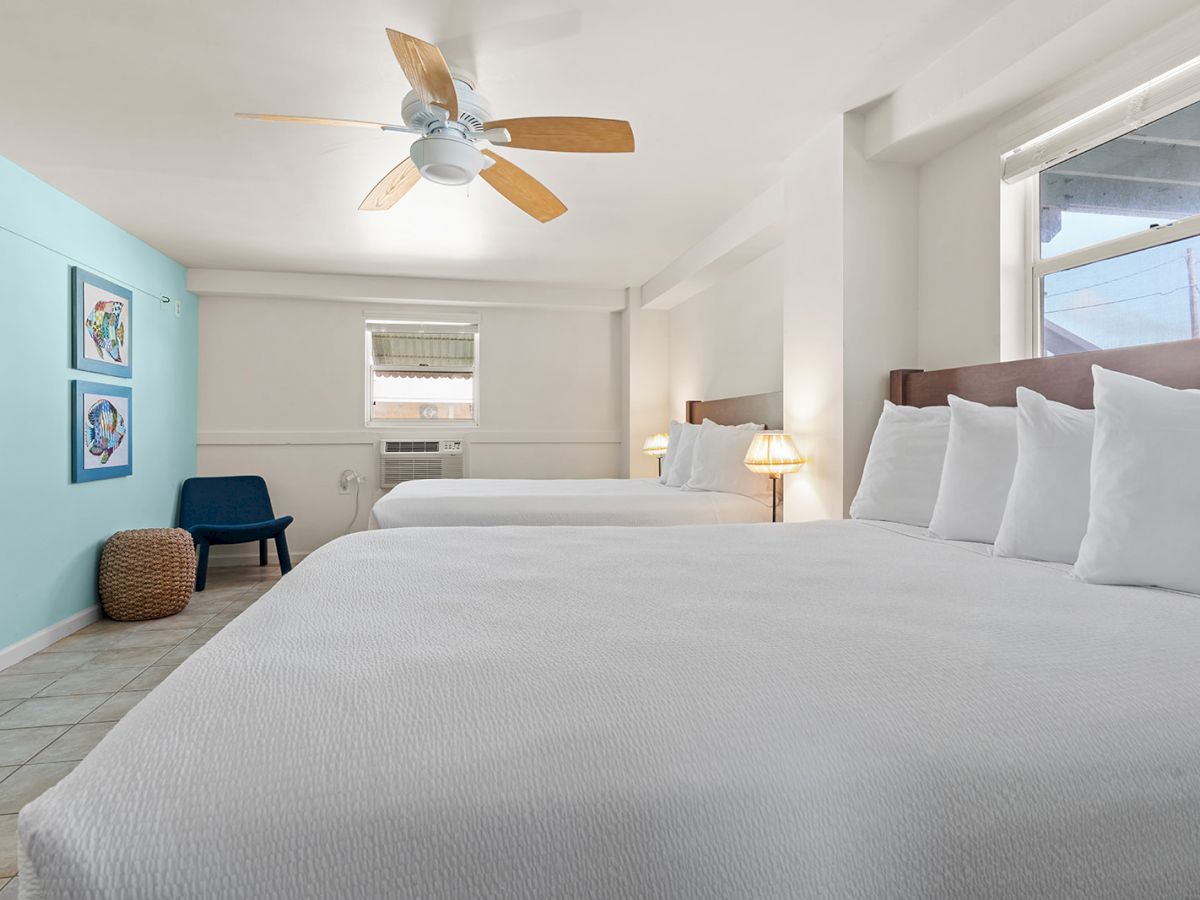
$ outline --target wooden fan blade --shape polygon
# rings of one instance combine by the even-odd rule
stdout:
[[[634,152],[634,134],[629,122],[622,120],[580,117],[530,117],[491,121],[484,124],[483,129],[502,128],[509,132],[511,139],[504,146],[517,148],[569,152]]]
[[[236,118],[281,122],[324,125],[357,127],[377,129],[383,129],[389,127],[386,123],[319,117],[297,116],[269,114],[235,113]]]
[[[397,60],[416,93],[428,104],[434,104],[447,110],[451,121],[458,121],[458,104],[456,91],[450,71],[441,52],[436,46],[404,33],[387,28],[387,36]]]
[[[480,151],[494,161],[494,165],[482,170],[479,175],[503,196],[519,208],[544,224],[565,212],[567,208],[552,192],[522,169],[489,150]]]
[[[370,192],[360,204],[359,209],[365,211],[380,211],[387,210],[394,206],[421,178],[419,171],[408,157],[389,172]]]

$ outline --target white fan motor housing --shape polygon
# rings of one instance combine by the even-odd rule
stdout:
[[[454,80],[459,109],[458,122],[469,132],[481,131],[483,124],[492,117],[487,99],[474,91],[472,85],[456,76]],[[415,91],[410,91],[402,100],[402,117],[404,122],[411,127],[425,130],[442,121],[435,112],[428,107]]]
[[[415,140],[410,147],[410,159],[426,180],[445,185],[464,185],[470,182],[490,161],[468,140],[451,131],[445,131],[421,137]]]

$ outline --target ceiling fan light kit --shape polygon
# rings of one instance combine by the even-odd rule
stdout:
[[[548,222],[566,211],[565,205],[548,189],[522,169],[489,150],[480,150],[477,143],[561,152],[633,152],[634,144],[632,129],[627,121],[579,117],[536,117],[492,121],[487,100],[475,91],[474,79],[451,71],[438,47],[407,34],[387,29],[389,43],[412,88],[402,102],[401,116],[405,125],[317,117],[237,113],[237,117],[273,121],[372,128],[393,132],[419,135],[410,148],[410,156],[385,175],[360,204],[361,211],[382,211],[390,208],[422,179],[441,185],[464,186],[480,175],[505,198],[540,222]]]
[[[467,185],[481,170],[492,163],[470,141],[462,137],[443,132],[421,137],[414,141],[410,148],[410,158],[424,179],[438,184],[453,186]]]

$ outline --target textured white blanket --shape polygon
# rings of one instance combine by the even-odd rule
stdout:
[[[605,526],[622,525],[652,526],[698,524],[728,524],[770,522],[771,508],[746,496],[721,492],[689,491],[663,485],[652,479],[446,479],[403,482],[374,504],[371,527],[387,528],[412,526],[589,525]]]
[[[46,898],[668,898],[1183,898],[1200,891],[1200,599],[1166,592],[1085,585],[1052,568],[850,523],[678,528],[398,529],[350,536],[319,550],[182,666],[121,722],[71,775],[21,812],[22,896]]]

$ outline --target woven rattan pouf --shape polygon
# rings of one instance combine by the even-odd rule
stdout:
[[[103,548],[99,570],[99,591],[104,611],[110,618],[120,620],[142,620],[160,618],[176,614],[185,608],[192,594],[196,567],[196,557],[192,537],[186,530],[174,528],[121,531],[111,536]]]

